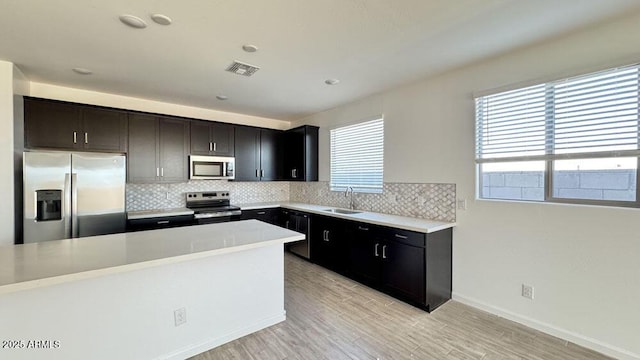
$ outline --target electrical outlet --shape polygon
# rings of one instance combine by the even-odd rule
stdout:
[[[175,326],[178,326],[186,323],[187,322],[186,313],[186,308],[181,308],[176,310],[175,309],[174,314]]]
[[[458,199],[457,202],[457,209],[460,210],[466,210],[467,208],[467,204],[466,199]]]
[[[535,299],[534,298],[534,287],[530,285],[522,284],[521,293],[522,296],[531,300]]]

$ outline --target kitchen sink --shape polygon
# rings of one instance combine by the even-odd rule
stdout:
[[[333,208],[329,209],[325,209],[321,211],[323,211],[332,213],[343,214],[358,214],[363,212],[361,211],[354,210],[340,209],[336,208]]]

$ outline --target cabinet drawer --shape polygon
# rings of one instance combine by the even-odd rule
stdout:
[[[404,244],[419,247],[426,247],[426,234],[422,233],[399,229],[386,228],[383,234],[384,239],[390,241],[395,241]]]

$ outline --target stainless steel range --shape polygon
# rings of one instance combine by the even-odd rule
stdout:
[[[186,207],[194,211],[194,218],[197,224],[205,224],[216,223],[240,219],[241,211],[239,207],[230,204],[230,195],[228,191],[213,191],[209,192],[192,192],[186,193]]]

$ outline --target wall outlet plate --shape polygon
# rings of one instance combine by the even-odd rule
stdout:
[[[466,210],[467,208],[467,204],[466,199],[462,198],[457,200],[457,209],[460,210]]]
[[[178,326],[186,323],[187,322],[186,313],[186,308],[179,308],[181,309],[176,309],[174,312],[174,316],[175,326]]]
[[[533,300],[534,298],[534,287],[530,285],[522,284],[521,293],[522,296],[528,299]]]

